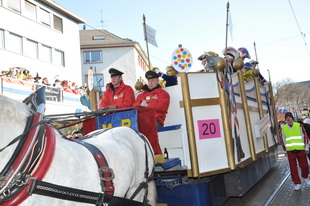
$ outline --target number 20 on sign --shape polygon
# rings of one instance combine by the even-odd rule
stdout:
[[[220,127],[219,123],[219,119],[210,119],[208,120],[198,120],[198,127],[199,135],[199,139],[204,139],[217,138],[221,137]]]

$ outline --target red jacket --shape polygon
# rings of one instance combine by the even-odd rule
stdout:
[[[139,94],[133,105],[134,106],[139,106],[142,101],[144,100],[148,101],[148,108],[152,108],[155,110],[155,114],[156,120],[158,120],[163,126],[165,120],[168,109],[170,102],[170,95],[164,90],[159,86],[151,91],[147,91],[145,86],[142,88],[143,92],[144,93]]]
[[[108,83],[107,86],[108,88],[104,93],[101,99],[99,104],[99,108],[103,108],[110,105],[116,105],[118,109],[119,108],[126,108],[131,107],[135,99],[134,93],[133,89],[129,86],[124,84],[124,83],[125,82],[121,81],[120,85],[116,90],[116,92],[112,89],[113,87],[112,83]]]

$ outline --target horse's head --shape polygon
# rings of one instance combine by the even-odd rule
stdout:
[[[4,146],[10,141],[14,138],[22,133],[24,129],[27,119],[27,117],[31,115],[30,109],[27,106],[27,105],[21,102],[14,100],[2,95],[0,95],[0,106],[1,110],[0,115],[0,129],[1,133],[0,144],[0,148]]]

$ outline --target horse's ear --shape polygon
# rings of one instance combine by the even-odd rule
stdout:
[[[23,103],[24,103],[29,106],[32,110],[37,111],[37,106],[43,103],[44,105],[46,102],[45,88],[44,86],[40,88],[33,93],[31,95],[24,99]]]
[[[41,87],[41,88],[35,91],[36,95],[36,101],[38,105],[39,105],[43,103],[45,104],[46,102],[45,87]]]

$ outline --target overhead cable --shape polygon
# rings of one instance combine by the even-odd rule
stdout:
[[[309,50],[305,39],[305,35],[302,31],[299,24],[293,8],[291,4],[290,0],[288,0],[289,3],[293,14],[298,27],[300,32],[305,45],[309,56],[310,56]]]

